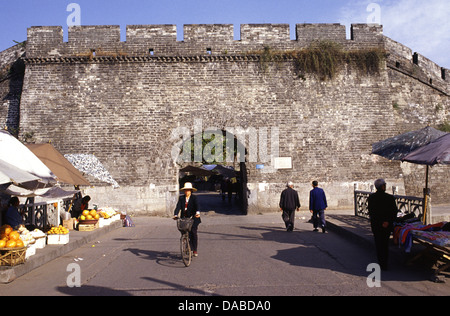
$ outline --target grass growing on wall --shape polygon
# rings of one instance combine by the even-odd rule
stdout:
[[[317,41],[312,43],[309,47],[302,49],[286,51],[277,51],[273,50],[269,47],[265,47],[263,51],[253,52],[260,56],[261,69],[265,72],[268,70],[268,63],[273,62],[279,62],[287,60],[293,60],[295,65],[295,70],[298,76],[304,78],[304,74],[315,74],[322,80],[329,80],[333,79],[341,68],[346,64],[354,67],[362,74],[378,74],[381,68],[382,62],[386,59],[386,54],[385,50],[378,48],[350,51],[345,51],[340,44],[330,41]]]

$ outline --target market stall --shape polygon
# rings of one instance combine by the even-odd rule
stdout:
[[[420,258],[425,256],[435,261],[436,267],[432,276],[431,279],[436,282],[441,282],[445,281],[445,277],[440,275],[443,272],[447,271],[450,267],[450,223],[444,222],[426,225],[422,223],[419,219],[414,218],[396,224],[394,231],[394,243],[398,245],[404,249],[406,253],[411,253],[414,246],[418,244],[424,246],[423,250],[418,252],[415,256],[408,260],[408,264],[412,264]]]

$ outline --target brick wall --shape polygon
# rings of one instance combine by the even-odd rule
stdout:
[[[0,53],[0,128],[6,128],[14,134],[18,134],[20,115],[20,101],[22,90],[24,71],[24,63],[20,58],[25,54],[25,44],[18,44]]]
[[[297,40],[289,39],[289,26],[284,24],[268,25],[249,24],[241,26],[241,39],[235,42],[233,25],[184,25],[184,41],[176,41],[176,28],[172,25],[146,26],[128,26],[126,42],[120,42],[120,30],[118,26],[71,27],[69,31],[69,42],[63,43],[61,27],[34,27],[29,29],[24,87],[21,104],[20,133],[33,133],[37,143],[50,141],[63,153],[90,153],[96,155],[122,187],[114,189],[100,185],[85,190],[93,197],[95,204],[109,205],[140,213],[170,213],[177,196],[178,167],[172,160],[172,149],[180,139],[170,138],[174,129],[184,126],[194,135],[194,121],[201,119],[204,128],[213,127],[220,129],[231,127],[252,128],[256,130],[279,128],[279,156],[292,158],[293,170],[275,170],[272,164],[265,162],[264,170],[255,168],[261,161],[247,162],[250,212],[276,210],[281,191],[288,180],[295,181],[303,205],[307,205],[311,180],[318,180],[328,193],[331,208],[353,208],[353,184],[370,185],[377,177],[384,177],[392,184],[400,187],[400,193],[405,193],[405,179],[410,179],[398,163],[370,155],[372,143],[405,131],[442,123],[449,118],[449,78],[441,79],[427,60],[428,67],[412,66],[404,47],[383,36],[380,26],[353,25],[351,40],[345,39],[345,27],[333,24],[296,26]],[[314,75],[297,76],[292,60],[269,63],[263,72],[259,59],[251,52],[269,46],[274,49],[287,50],[305,47],[315,39],[326,39],[338,42],[346,49],[387,48],[393,51],[379,75],[363,75],[348,65],[332,80],[322,81]],[[439,176],[448,183],[448,171],[441,171]],[[401,58],[403,69],[396,69],[396,60]],[[401,108],[392,105],[401,102]],[[423,76],[429,79],[424,84]]]

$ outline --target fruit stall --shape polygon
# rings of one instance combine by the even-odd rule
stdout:
[[[64,245],[70,242],[70,232],[76,230],[82,233],[95,230],[95,229],[109,225],[113,222],[121,219],[120,213],[112,208],[107,208],[96,210],[85,210],[79,218],[66,221],[60,225],[52,226],[42,230],[37,228],[31,231],[22,225],[15,230],[9,225],[4,225],[0,227],[0,266],[15,266],[26,262],[27,259],[36,254],[37,250],[45,248],[48,245]]]

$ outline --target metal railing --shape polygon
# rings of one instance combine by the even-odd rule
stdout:
[[[60,201],[52,202],[45,202],[26,204],[19,206],[19,211],[22,215],[25,225],[31,225],[37,227],[35,228],[43,229],[49,226],[55,226],[61,224],[60,217],[61,210],[62,211],[68,212],[72,202],[72,198],[67,198]]]
[[[420,219],[423,215],[423,206],[424,198],[414,197],[410,196],[406,196],[394,195],[399,212],[403,213],[403,215],[407,215],[413,213]],[[355,215],[361,217],[369,219],[368,202],[368,198],[373,192],[355,190],[354,193]]]

